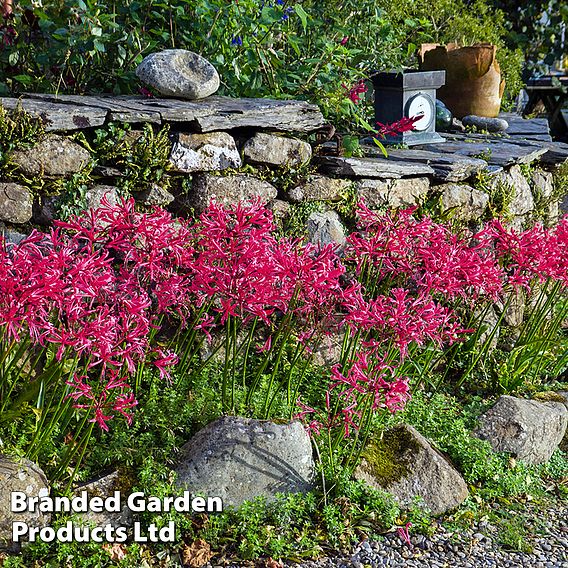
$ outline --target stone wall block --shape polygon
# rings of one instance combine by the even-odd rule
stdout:
[[[86,166],[90,159],[90,153],[76,142],[67,137],[51,134],[40,140],[33,148],[17,151],[11,154],[11,160],[24,175],[33,176],[42,174],[49,176],[66,176],[78,172]]]
[[[225,132],[212,132],[201,134],[193,134],[177,133],[172,136],[173,142],[170,158],[171,163],[174,170],[187,173],[194,172],[218,171],[230,168],[241,168],[242,162],[235,141],[231,135]]]
[[[252,164],[272,166],[272,167],[283,166],[297,166],[309,162],[312,155],[312,150],[310,144],[301,140],[259,132],[245,142],[243,149],[245,161]]]

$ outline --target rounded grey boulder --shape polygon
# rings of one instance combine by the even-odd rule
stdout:
[[[163,95],[187,99],[201,99],[213,94],[219,89],[220,81],[218,73],[211,63],[201,56],[193,52],[180,49],[170,49],[148,55],[136,69],[136,74],[139,79],[159,92]]]
[[[261,495],[268,500],[274,499],[277,493],[302,493],[310,491],[314,467],[310,438],[301,423],[297,421],[285,424],[277,424],[273,422],[226,416],[211,423],[199,432],[182,448],[179,462],[176,468],[178,488],[209,497],[220,497],[225,507],[229,506],[238,507],[245,501]]]
[[[542,402],[502,395],[494,405],[479,418],[479,427],[473,432],[477,437],[489,441],[496,452],[507,452],[528,464],[533,465],[543,463],[549,460],[562,441],[568,426],[568,411],[562,403],[553,401]]]
[[[0,455],[0,549],[7,549],[16,552],[20,547],[19,543],[12,542],[12,526],[14,522],[25,522],[28,526],[42,528],[50,522],[50,514],[37,511],[11,512],[11,492],[23,492],[29,497],[45,497],[49,495],[49,486],[46,476],[39,466],[26,459],[14,459],[4,455]]]

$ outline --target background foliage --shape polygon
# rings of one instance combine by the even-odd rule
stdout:
[[[31,91],[82,93],[96,92],[137,93],[140,86],[134,75],[135,66],[150,52],[168,48],[186,48],[200,53],[212,61],[222,77],[221,93],[236,96],[262,96],[306,98],[321,105],[327,116],[349,118],[354,114],[353,103],[346,96],[350,86],[375,71],[416,65],[415,51],[420,42],[491,41],[500,47],[499,57],[508,86],[508,95],[513,98],[520,86],[521,52],[514,47],[507,47],[504,41],[513,39],[507,28],[507,15],[493,7],[492,0],[477,0],[473,2],[441,0],[400,3],[394,0],[332,0],[327,2],[280,0],[267,1],[185,0],[129,0],[102,4],[93,0],[43,2],[39,0],[22,0],[16,3],[12,16],[0,29],[0,93]]]

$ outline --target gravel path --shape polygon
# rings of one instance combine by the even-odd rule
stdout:
[[[365,541],[354,550],[352,556],[321,559],[317,561],[303,563],[301,568],[362,568],[397,567],[420,568],[568,568],[568,503],[561,503],[544,511],[535,509],[535,535],[526,540],[534,548],[532,553],[511,552],[503,550],[496,541],[497,528],[487,523],[480,523],[470,530],[453,533],[441,526],[432,537],[411,534],[411,547],[404,543],[396,532],[387,534],[380,541]]]

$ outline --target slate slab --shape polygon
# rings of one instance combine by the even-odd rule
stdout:
[[[456,155],[413,148],[406,150],[389,150],[389,159],[399,162],[422,163],[429,165],[433,170],[433,177],[441,181],[453,182],[466,180],[479,172],[487,169],[487,162],[478,158],[456,154]]]
[[[471,138],[466,135],[450,134],[442,134],[446,139],[446,143],[438,146],[430,145],[421,147],[431,151],[436,151],[442,154],[454,154],[472,157],[483,158],[488,164],[504,167],[522,163],[531,163],[547,152],[547,148],[534,144],[525,144],[519,141],[515,143],[505,140],[489,138],[482,139],[478,138]]]
[[[22,108],[33,116],[41,118],[44,123],[45,130],[49,132],[62,131],[71,131],[84,128],[100,126],[104,124],[108,113],[105,109],[96,106],[61,104],[49,101],[45,101],[32,99],[22,99],[21,104]],[[17,107],[19,98],[0,98],[0,105],[9,110],[13,110]]]
[[[164,122],[189,122],[193,128],[199,132],[209,132],[217,130],[228,130],[244,127],[280,131],[308,133],[319,129],[325,124],[325,120],[318,106],[302,101],[247,98],[234,98],[218,96],[212,96],[196,101],[136,96],[91,96],[67,95],[30,94],[25,100],[37,100],[54,103],[75,105],[99,108],[106,112],[106,120],[132,123],[147,122],[159,123]]]
[[[434,175],[434,168],[425,163],[418,161],[414,163],[386,158],[369,158],[349,157],[323,156],[316,158],[320,171],[344,176],[362,178],[374,178],[395,179],[405,177],[428,175]]]
[[[549,140],[552,141],[547,117],[539,118],[535,118],[527,119],[515,113],[500,113],[498,117],[507,121],[509,125],[507,131],[507,135],[514,137],[522,137],[532,139],[536,136],[545,137]]]

